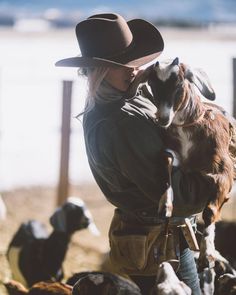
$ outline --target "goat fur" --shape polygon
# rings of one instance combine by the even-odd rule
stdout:
[[[235,176],[234,164],[236,163],[235,158],[236,151],[235,136],[236,125],[235,120],[231,117],[218,105],[211,103],[202,102],[199,92],[208,99],[213,100],[216,98],[207,75],[201,70],[192,70],[186,65],[182,63],[177,59],[156,64],[149,67],[139,75],[128,91],[128,98],[135,95],[138,85],[143,85],[146,92],[148,88],[152,96],[152,100],[157,107],[156,121],[164,130],[164,139],[166,147],[172,150],[176,153],[182,170],[189,172],[199,172],[206,178],[214,182],[216,190],[210,193],[214,196],[210,198],[203,212],[203,219],[206,227],[205,236],[202,252],[211,260],[214,250],[214,228],[213,224],[220,219],[220,212],[223,205],[229,198],[229,194],[231,190]],[[202,257],[202,267],[207,262]]]
[[[25,294],[32,295],[71,295],[72,290],[72,286],[59,282],[55,282],[45,281],[39,282],[33,285],[31,288],[27,289],[19,282],[12,280],[4,284],[6,288],[8,291],[9,295],[27,295]]]

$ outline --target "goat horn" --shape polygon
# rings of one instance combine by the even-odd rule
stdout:
[[[171,65],[174,66],[174,65],[178,65],[179,63],[179,58],[177,56],[173,61]]]

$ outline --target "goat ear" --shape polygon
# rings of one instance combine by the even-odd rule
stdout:
[[[131,99],[136,95],[137,91],[138,88],[140,84],[147,82],[148,78],[150,72],[153,67],[153,65],[150,66],[144,70],[141,70],[136,77],[134,81],[133,81],[124,95],[123,98],[127,100]]]
[[[171,64],[172,66],[179,65],[179,59],[180,58],[176,57]]]
[[[185,77],[196,86],[204,97],[212,101],[213,100],[215,100],[215,93],[212,86],[211,85],[209,78],[205,72],[201,69],[193,69],[195,70],[186,69]]]
[[[53,228],[57,231],[66,232],[66,217],[65,212],[61,206],[60,208],[56,209],[56,210],[50,218],[50,222]]]

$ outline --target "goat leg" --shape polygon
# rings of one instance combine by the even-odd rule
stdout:
[[[198,265],[199,271],[203,271],[206,268],[213,268],[214,266],[216,254],[215,253],[215,242],[214,244],[215,236],[215,223],[218,219],[219,217],[220,211],[219,207],[217,203],[218,198],[214,201],[210,202],[204,210],[203,213],[203,218],[205,226],[205,227],[200,245],[200,253],[198,261]]]
[[[204,229],[203,236],[200,245],[200,254],[198,260],[198,268],[200,272],[202,271],[206,268],[213,268],[214,266],[216,253],[215,255],[215,246],[214,242],[215,236],[215,223],[212,223]]]
[[[228,201],[229,197],[229,191],[231,190],[232,182],[230,177],[226,174],[223,173],[221,174],[212,175],[218,187],[216,197],[210,201],[203,211],[203,219],[205,224],[205,228],[202,239],[200,247],[200,254],[198,262],[199,269],[203,269],[206,267],[214,267],[214,263],[216,255],[215,244],[214,245],[215,233],[215,224],[220,218],[220,212],[222,207],[224,203]]]

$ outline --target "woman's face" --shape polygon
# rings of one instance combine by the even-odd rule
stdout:
[[[112,86],[117,89],[122,91],[126,91],[131,83],[132,83],[139,71],[139,68],[129,68],[119,67],[115,67],[113,68],[109,68],[108,72],[105,77],[105,80]]]

